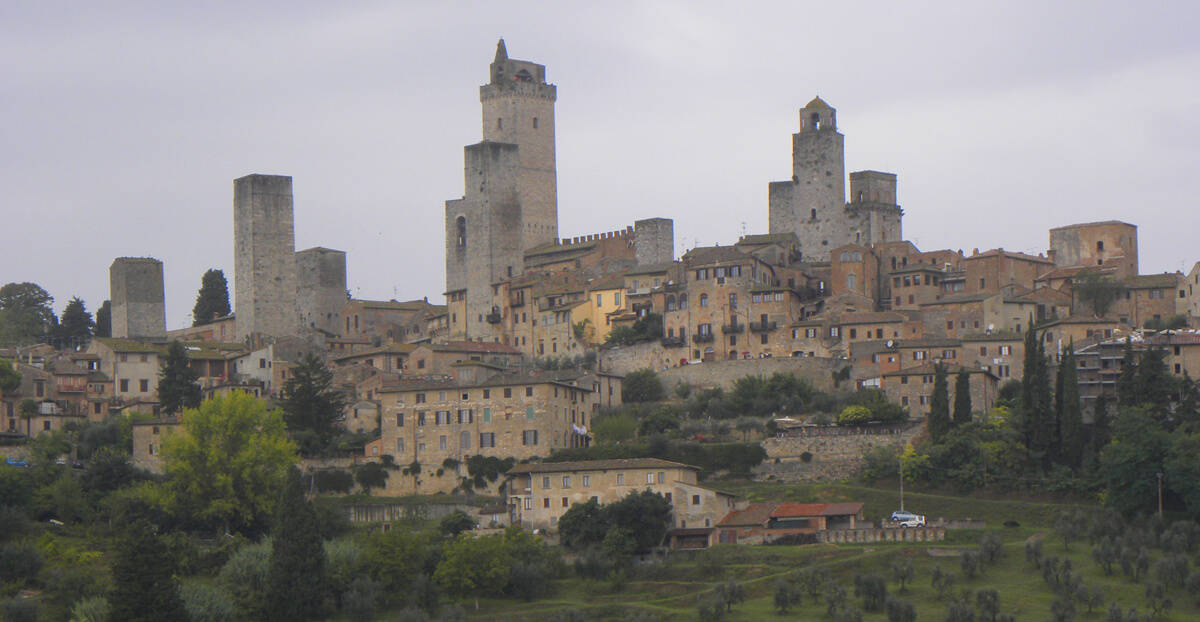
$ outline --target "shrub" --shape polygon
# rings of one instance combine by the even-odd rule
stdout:
[[[237,619],[237,607],[232,596],[226,589],[195,580],[183,582],[180,589],[180,594],[189,618],[190,622],[233,622]]]

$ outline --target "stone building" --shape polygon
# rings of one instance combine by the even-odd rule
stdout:
[[[347,300],[346,255],[344,251],[315,247],[295,253],[297,284],[297,308],[303,326],[339,335],[340,323],[340,313]]]
[[[296,254],[294,248],[294,227],[292,177],[286,176],[253,174],[234,180],[235,303],[237,338],[241,340],[251,335],[285,337],[298,335],[299,317],[297,305],[297,285]]]
[[[163,262],[152,258],[121,257],[114,260],[110,267],[111,330],[112,337],[160,340],[166,337],[163,270]]]
[[[491,311],[491,284],[520,274],[523,270],[525,250],[556,241],[558,231],[554,123],[555,86],[546,82],[545,67],[531,62],[509,59],[503,40],[499,41],[488,84],[479,87],[483,115],[483,142],[465,147],[465,188],[463,197],[445,202],[447,293],[465,293],[462,336],[472,340],[493,334],[483,317]]]
[[[931,411],[935,374],[934,364],[930,362],[923,365],[882,374],[882,387],[889,400],[909,409],[911,418],[926,419]],[[952,410],[955,397],[956,375],[961,369],[966,369],[969,375],[969,386],[973,413],[985,413],[991,410],[996,398],[1000,380],[991,372],[979,369],[974,369],[951,363],[946,365],[949,401]]]
[[[1098,222],[1075,224],[1049,230],[1050,258],[1058,267],[1094,267],[1103,266],[1115,268],[1115,276],[1119,279],[1138,275],[1137,226],[1119,221]]]
[[[795,233],[799,241],[799,251],[805,261],[828,261],[831,249],[848,243],[869,244],[900,240],[902,211],[896,200],[896,175],[889,173],[862,171],[850,174],[851,201],[847,204],[844,150],[844,136],[837,130],[836,111],[817,96],[800,111],[800,131],[793,135],[793,177],[787,181],[772,182],[769,186],[769,230],[771,234]]]
[[[636,262],[639,266],[666,263],[674,260],[673,220],[665,218],[650,218],[636,221],[634,225],[634,245]]]
[[[653,458],[519,464],[507,473],[506,485],[511,523],[527,528],[553,529],[566,511],[574,504],[594,500],[600,504],[616,502],[630,494],[646,490],[663,495],[672,505],[672,530],[701,529],[703,533],[678,534],[688,536],[701,536],[702,548],[714,543],[710,538],[714,526],[736,507],[736,496],[698,485],[699,467]]]

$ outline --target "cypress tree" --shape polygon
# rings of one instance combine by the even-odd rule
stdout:
[[[230,306],[227,282],[222,270],[210,269],[202,276],[202,282],[193,311],[193,326],[199,326],[211,322],[214,318],[226,316],[230,313]]]
[[[166,620],[188,620],[175,578],[176,561],[162,542],[153,532],[148,522],[140,521],[133,524],[121,538],[112,563],[113,589],[109,598],[110,606],[109,619],[127,622],[158,622]]]
[[[74,296],[68,303],[63,312],[58,330],[58,336],[68,345],[79,345],[89,340],[92,335],[95,325],[91,313],[87,312],[83,300]]]
[[[104,338],[111,337],[111,301],[105,300],[96,312],[95,319],[95,327],[94,336]]]
[[[1120,374],[1117,380],[1117,398],[1119,406],[1129,406],[1136,405],[1142,402],[1142,396],[1139,395],[1137,378],[1138,374],[1138,358],[1128,337],[1125,343]]]
[[[289,471],[282,495],[277,506],[272,534],[272,548],[266,598],[268,619],[273,622],[286,622],[322,619],[325,612],[325,601],[327,589],[325,558],[316,511],[304,495],[304,487],[300,471],[294,467]]]
[[[1061,387],[1058,400],[1060,416],[1060,455],[1064,464],[1073,468],[1080,467],[1084,444],[1082,416],[1078,388],[1076,362],[1072,344],[1060,366]]]
[[[1034,373],[1030,381],[1031,404],[1028,411],[1033,423],[1034,443],[1030,450],[1043,457],[1047,456],[1056,443],[1056,420],[1054,416],[1048,366],[1043,345],[1040,339],[1035,339],[1037,343],[1034,359]]]
[[[186,350],[182,343],[176,340],[170,344],[164,364],[160,371],[157,393],[162,412],[166,414],[174,414],[185,408],[197,408],[201,403],[201,390],[198,380],[198,374],[189,365]]]
[[[1062,456],[1062,444],[1061,446],[1064,402],[1064,376],[1067,365],[1066,357],[1064,356],[1057,367],[1055,375],[1054,402],[1054,409],[1053,426],[1055,433],[1051,448],[1051,456],[1056,460]]]
[[[943,364],[939,363],[934,366],[935,379],[928,424],[931,437],[934,442],[940,442],[951,426],[947,376],[947,371]]]
[[[968,371],[965,367],[960,369],[956,377],[956,382],[954,408],[953,419],[955,425],[960,425],[971,422],[972,418],[972,407],[970,391],[970,376]]]
[[[1023,442],[1027,448],[1031,448],[1035,443],[1035,427],[1036,419],[1032,412],[1035,401],[1033,389],[1037,372],[1037,358],[1039,350],[1039,343],[1031,319],[1030,326],[1025,335],[1021,401],[1018,411],[1017,429]]]

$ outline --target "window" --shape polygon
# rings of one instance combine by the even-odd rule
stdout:
[[[835,337],[833,338],[839,337],[839,327],[831,327],[829,332],[830,336],[831,337]]]
[[[439,438],[439,450],[443,450],[443,451],[447,449],[447,436],[441,435]]]
[[[571,486],[570,476],[568,475],[566,476],[562,476],[562,487],[565,489],[570,488]]]
[[[582,478],[582,483],[583,487],[589,487],[590,485],[590,475],[583,475]]]
[[[616,480],[617,485],[624,485],[624,473],[618,473],[617,476],[617,482]]]
[[[526,415],[527,419],[533,419],[535,415],[534,407],[532,406],[527,406],[526,409]]]
[[[617,306],[621,306],[621,293],[619,292],[614,292],[613,295],[613,304]]]
[[[470,450],[470,433],[466,431],[460,432],[460,450]]]
[[[857,285],[857,276],[852,273],[846,275],[846,285],[847,289],[852,291],[856,289]]]
[[[50,431],[51,429],[51,421],[47,420],[43,421],[43,430],[46,431]]]
[[[527,496],[524,500],[524,509],[527,510],[531,510],[532,508],[532,498],[528,497]]]
[[[419,404],[427,402],[426,401],[426,397],[424,393],[417,393],[415,397],[415,403]]]
[[[149,379],[140,379],[139,382],[139,392],[145,393],[149,391]]]
[[[908,384],[908,376],[901,376],[901,384]]]
[[[654,473],[652,473],[648,472],[647,474],[646,472],[646,483],[649,484],[654,484],[655,482]]]
[[[909,405],[909,400],[908,396],[902,396],[901,399],[901,405],[905,407]]]
[[[495,446],[494,433],[489,432],[487,433],[480,433],[479,438],[480,439],[479,444],[479,449],[488,448],[494,448]]]
[[[403,454],[405,451],[405,438],[396,438],[396,452],[399,454]]]
[[[928,400],[927,396],[923,395],[919,397],[919,402],[921,406],[927,405]]]
[[[538,430],[524,430],[523,433],[523,445],[528,446],[536,446],[538,443]]]
[[[561,497],[561,507],[566,508],[569,506],[569,501],[568,497],[563,496],[565,497]],[[557,517],[553,517],[551,518],[555,518]]]
[[[987,347],[985,346],[980,346],[979,351],[980,356],[987,356]]]
[[[417,411],[417,426],[424,426],[426,423],[426,411]]]
[[[551,480],[550,476],[543,476],[542,483],[542,489],[549,489],[551,486]]]
[[[696,494],[697,495],[692,495],[692,499],[691,501],[692,505],[700,505],[700,495]]]
[[[700,299],[700,307],[703,308],[708,306],[708,295],[706,294],[701,294]]]
[[[526,397],[532,397],[533,395],[533,387],[529,386],[530,387],[525,387],[525,393]]]
[[[538,118],[533,116],[532,121],[532,128],[537,130],[538,126]]]
[[[397,427],[404,427],[404,413],[398,413],[395,419]]]
[[[729,306],[731,311],[737,310],[738,302],[738,298],[736,293],[729,293]]]
[[[490,423],[492,418],[490,408],[483,408],[483,423]]]
[[[550,499],[548,498],[544,498],[543,501],[543,506],[546,510],[550,507]]]
[[[857,338],[857,332],[856,328],[851,328],[849,332],[849,336],[851,340]]]
[[[483,399],[490,399],[490,389],[484,389],[483,392]]]
[[[665,483],[665,472],[658,472],[657,475],[657,484],[661,484]]]
[[[596,294],[596,304],[598,307],[603,306],[602,299],[602,294]]]
[[[1011,355],[1012,346],[1004,345],[1000,347],[1000,355]]]
[[[913,360],[924,360],[926,357],[926,351],[913,351]]]

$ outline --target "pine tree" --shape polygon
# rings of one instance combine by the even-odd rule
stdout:
[[[326,448],[338,432],[336,423],[343,414],[347,404],[346,396],[334,388],[332,371],[315,355],[307,353],[293,370],[283,389],[281,405],[289,433],[300,447],[302,453],[308,455],[318,453]]]
[[[60,340],[66,345],[79,345],[87,342],[93,334],[95,326],[91,313],[87,312],[83,300],[74,296],[68,303],[63,312],[57,333]]]
[[[227,282],[222,270],[210,269],[202,276],[202,282],[193,311],[193,326],[199,326],[211,322],[216,318],[230,315],[230,306]]]
[[[970,391],[970,374],[966,368],[961,368],[956,377],[956,382],[954,408],[953,419],[955,425],[960,425],[971,422],[972,418],[972,407]]]
[[[166,620],[177,620],[186,621],[188,617],[178,591],[178,586],[174,576],[176,562],[162,541],[154,534],[151,526],[142,520],[131,526],[120,540],[112,565],[113,588],[109,598],[110,610],[109,619],[127,622],[158,622]]]
[[[95,319],[95,330],[94,335],[97,337],[106,338],[111,337],[111,301],[105,300],[96,312]]]
[[[173,341],[168,348],[166,359],[160,371],[157,392],[161,409],[164,414],[174,414],[185,408],[197,408],[201,403],[201,390],[198,380],[198,374],[190,368],[186,349],[180,341]]]
[[[931,438],[935,443],[940,441],[951,426],[947,376],[947,369],[943,364],[939,363],[934,366],[935,378],[929,418],[929,429]]]
[[[290,471],[277,508],[272,533],[272,547],[266,599],[269,621],[287,622],[323,619],[327,589],[325,558],[317,514],[311,503],[305,498],[303,481],[299,470],[293,467]]]
[[[1080,467],[1084,443],[1084,433],[1078,386],[1076,362],[1072,343],[1060,365],[1062,382],[1058,400],[1060,416],[1060,455],[1064,464],[1073,468]]]

